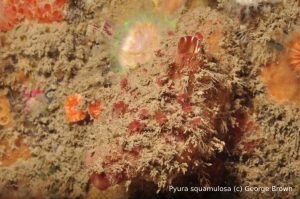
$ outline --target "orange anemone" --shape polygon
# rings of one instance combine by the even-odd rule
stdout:
[[[292,69],[296,71],[298,73],[300,73],[300,36],[296,41],[292,42],[289,49],[290,50],[289,55],[289,63]]]
[[[79,94],[75,94],[70,96],[66,99],[64,104],[66,113],[67,119],[69,122],[76,122],[84,120],[86,117],[87,116],[86,111],[78,109],[80,104],[82,100],[82,96]]]
[[[270,64],[262,70],[262,81],[266,84],[268,93],[272,99],[278,102],[291,102],[295,104],[300,104],[300,96],[299,92],[300,86],[300,77],[299,79],[300,71],[300,37],[299,33],[293,33],[291,37],[292,37],[288,44],[288,50],[284,52],[279,54],[278,62]]]

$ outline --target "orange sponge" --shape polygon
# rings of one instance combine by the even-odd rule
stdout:
[[[66,113],[67,119],[69,122],[76,122],[81,121],[85,119],[87,115],[86,111],[78,109],[78,107],[80,104],[82,100],[82,96],[79,94],[75,94],[70,96],[66,99],[64,104]]]

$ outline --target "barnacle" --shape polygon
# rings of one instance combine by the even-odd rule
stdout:
[[[64,103],[67,119],[70,122],[76,122],[84,120],[86,117],[87,116],[86,111],[79,109],[78,107],[82,101],[82,96],[79,94],[73,94],[75,95],[68,96]]]
[[[9,124],[11,122],[12,118],[11,114],[10,105],[9,101],[7,97],[3,95],[4,96],[0,96],[0,124],[1,126],[5,126]]]

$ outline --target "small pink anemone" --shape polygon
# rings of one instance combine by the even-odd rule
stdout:
[[[193,63],[190,62],[193,60],[195,60],[196,55],[202,52],[202,43],[203,37],[201,33],[198,32],[194,35],[196,36],[187,36],[181,37],[178,43],[178,45],[176,55],[176,59],[175,64],[176,62],[176,68],[179,69],[184,65],[189,62],[189,66],[192,70],[196,69],[199,64],[196,64],[199,62]]]

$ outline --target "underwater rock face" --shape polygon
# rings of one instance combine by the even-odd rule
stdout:
[[[46,198],[112,199],[205,198],[297,198],[300,189],[299,154],[300,147],[299,70],[299,43],[297,38],[288,46],[283,42],[299,26],[300,6],[299,1],[291,0],[277,1],[261,0],[134,0],[0,0],[0,199]],[[218,192],[194,193],[190,191],[172,193],[167,185],[183,190],[189,187],[254,186],[267,186],[275,183],[277,187],[289,185],[294,189],[288,192]]]

